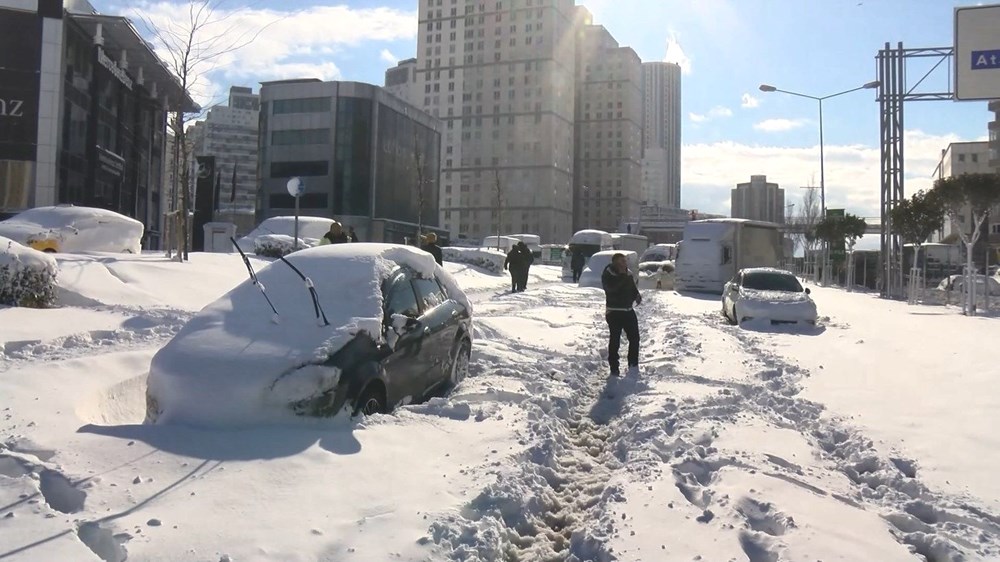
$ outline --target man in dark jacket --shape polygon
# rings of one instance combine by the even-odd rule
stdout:
[[[621,331],[625,331],[629,343],[627,356],[629,376],[638,376],[639,348],[639,331],[637,318],[632,304],[641,304],[642,299],[631,273],[628,268],[625,254],[618,253],[613,256],[612,261],[602,272],[602,284],[606,297],[606,318],[610,331],[610,337],[608,349],[608,359],[611,375],[619,377],[619,352],[621,340]]]
[[[438,265],[443,265],[442,254],[441,248],[437,245],[437,235],[432,232],[423,237],[424,243],[421,247],[421,249],[431,254]]]
[[[586,258],[581,251],[574,249],[571,256],[571,265],[573,282],[578,282],[586,263]]]
[[[329,230],[320,240],[320,245],[346,243],[350,242],[348,235],[343,230],[341,223],[334,221],[330,226]]]
[[[531,251],[525,243],[523,241],[516,243],[516,247],[519,249],[521,256],[521,267],[519,271],[518,289],[521,293],[525,290],[528,279],[529,270],[534,260],[534,256]]]
[[[534,258],[527,246],[522,242],[517,242],[508,253],[504,263],[504,269],[509,270],[512,284],[512,292],[521,292],[525,290],[526,286],[529,268],[532,263]]]
[[[359,242],[359,239],[357,235],[353,226],[349,227],[348,237],[351,243],[352,242]]]

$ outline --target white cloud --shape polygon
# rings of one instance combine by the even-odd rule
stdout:
[[[753,125],[754,129],[765,132],[782,132],[791,130],[802,126],[809,122],[807,119],[792,119],[777,118],[773,119],[767,119],[759,122]]]
[[[396,65],[399,60],[394,54],[387,49],[383,49],[380,53],[380,57],[383,61],[388,63],[391,65]]]
[[[748,93],[744,93],[741,99],[741,107],[749,109],[756,108],[759,106],[760,100],[754,97]]]
[[[675,34],[672,31],[666,42],[666,51],[662,62],[674,63],[679,65],[683,74],[690,74],[692,70],[691,60],[684,51]]]
[[[797,210],[804,190],[798,188],[808,185],[819,185],[819,146],[792,147],[750,145],[728,142],[684,145],[682,149],[682,204],[686,207],[708,213],[729,214],[730,192],[737,183],[748,181],[751,175],[763,174],[785,190],[786,203],[796,203]],[[866,217],[879,216],[881,191],[880,152],[878,146],[828,144],[825,148],[825,176],[827,207],[844,208],[849,212]],[[905,134],[905,168],[907,172],[904,189],[907,196],[933,185],[933,174],[942,150],[950,143],[966,140],[953,135],[933,135],[914,130]]]
[[[239,50],[221,55],[215,60],[196,69],[197,76],[192,91],[199,103],[209,103],[222,92],[212,90],[225,84],[235,84],[297,77],[329,79],[341,78],[339,69],[331,59],[346,48],[369,42],[384,42],[415,38],[417,31],[417,17],[415,12],[382,7],[367,9],[339,6],[313,6],[300,10],[279,10],[259,8],[217,8],[212,23],[203,29],[200,39],[203,43],[218,42],[220,37],[244,37],[253,40]],[[171,61],[169,54],[144,28],[142,22],[147,21],[159,30],[180,29],[188,18],[188,4],[161,1],[133,4],[122,14],[136,22],[138,29],[153,45],[164,61]]]
[[[700,114],[692,112],[689,113],[689,119],[695,123],[702,123],[714,119],[731,117],[733,114],[732,110],[724,106],[715,106],[706,113],[704,114]]]

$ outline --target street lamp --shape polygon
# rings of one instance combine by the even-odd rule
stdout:
[[[835,97],[861,90],[878,88],[882,82],[875,80],[861,86],[836,93],[819,97],[792,91],[783,90],[769,84],[760,84],[759,90],[766,93],[777,92],[818,101],[819,115],[820,174],[821,212],[821,216],[824,220],[826,216],[825,193],[825,169],[823,123],[823,101]],[[828,248],[824,247],[824,267],[823,276],[825,285],[829,279]]]

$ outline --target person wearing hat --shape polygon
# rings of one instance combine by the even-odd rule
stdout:
[[[334,244],[351,242],[348,236],[344,231],[340,222],[333,221],[330,226],[329,230],[321,239],[319,245]]]
[[[431,254],[438,265],[443,265],[442,254],[441,248],[437,245],[437,235],[432,232],[422,237],[424,242],[421,247],[421,249]]]

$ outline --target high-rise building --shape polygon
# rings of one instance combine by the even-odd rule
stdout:
[[[642,121],[643,102],[641,89],[642,65],[638,55],[630,47],[622,47],[603,26],[591,24],[590,13],[578,6],[576,39],[577,47],[577,89],[575,131],[575,165],[574,230],[593,228],[615,232],[621,224],[639,215],[641,201]]]
[[[417,58],[410,58],[399,62],[396,67],[388,68],[385,73],[384,89],[390,93],[411,104],[416,105],[420,105],[422,96],[419,94],[417,79]]]
[[[228,106],[216,106],[210,109],[204,120],[195,124],[190,133],[194,156],[214,156],[219,188],[214,208],[221,218],[230,221],[237,221],[242,231],[252,225],[257,189],[258,127],[260,102],[259,95],[253,94],[251,88],[234,86],[230,90]],[[235,185],[233,174],[235,166]]]
[[[441,224],[455,235],[477,238],[499,232],[526,232],[540,235],[547,242],[567,240],[571,234],[573,216],[574,90],[574,0],[493,0],[457,4],[419,0],[417,89],[423,109],[443,120],[441,195]]]
[[[649,62],[642,65],[643,79],[643,141],[644,149],[642,166],[643,182],[643,196],[647,205],[658,205],[670,208],[679,208],[681,203],[681,70],[678,64],[659,62]]]
[[[780,188],[777,183],[768,183],[765,175],[752,175],[749,183],[740,183],[731,193],[731,217],[738,218],[765,221],[784,224],[785,220],[784,215],[784,190]]]
[[[988,103],[988,110],[993,113],[993,119],[988,123],[989,140],[988,144],[989,150],[989,164],[996,172],[1000,173],[1000,100],[994,100]]]

